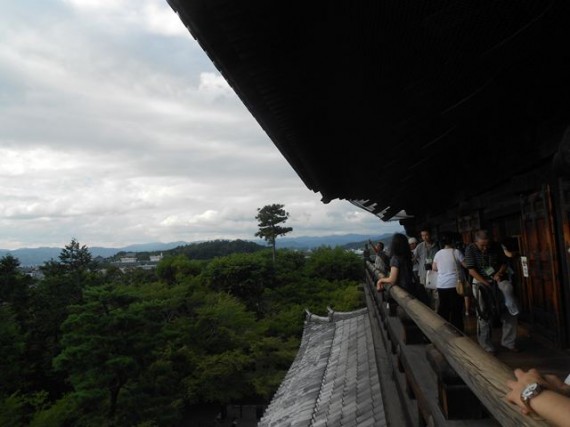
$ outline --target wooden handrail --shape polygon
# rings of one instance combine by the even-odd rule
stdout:
[[[515,379],[512,369],[495,357],[489,354],[473,340],[459,331],[431,309],[418,300],[399,286],[392,286],[386,289],[389,294],[444,356],[446,360],[498,422],[503,426],[548,426],[545,421],[537,417],[523,416],[517,407],[506,401],[505,396],[508,390],[505,382],[510,379]]]

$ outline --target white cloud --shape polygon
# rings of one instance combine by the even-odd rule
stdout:
[[[253,239],[257,230],[256,209],[270,203],[283,203],[291,215],[289,222],[295,236],[356,232],[374,234],[400,227],[394,224],[383,224],[375,217],[342,200],[321,204],[319,195],[307,189],[166,3],[162,0],[65,0],[55,1],[23,0],[0,5],[0,244],[0,248],[66,245],[73,236],[89,246],[118,246],[153,241],[191,241],[224,238]]]
[[[120,10],[125,7],[126,4],[128,4],[128,0],[63,0],[63,2],[68,4],[76,8],[81,9],[85,9],[90,11],[101,10]]]
[[[93,19],[108,23],[120,23],[143,26],[147,32],[164,36],[179,36],[188,37],[188,31],[184,26],[178,17],[173,11],[165,0],[63,0],[63,3],[67,4],[79,12],[89,14]]]
[[[143,9],[145,21],[148,28],[154,33],[169,36],[178,36],[182,35],[188,38],[188,31],[179,18],[167,4],[165,0],[156,0],[152,1],[147,1]]]
[[[220,75],[216,73],[208,72],[204,72],[200,74],[200,82],[198,90],[203,93],[207,95],[206,96],[215,98],[221,96],[235,96],[233,91],[225,79]]]

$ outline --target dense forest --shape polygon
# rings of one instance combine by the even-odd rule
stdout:
[[[192,406],[204,403],[269,402],[298,351],[306,308],[317,314],[325,314],[327,306],[339,311],[347,311],[364,306],[360,285],[363,273],[362,258],[340,248],[320,248],[309,254],[279,249],[274,263],[269,249],[211,257],[185,251],[165,257],[153,271],[134,270],[123,272],[116,267],[95,265],[88,248],[74,240],[61,251],[59,258],[42,265],[44,279],[36,280],[22,273],[17,259],[9,255],[0,259],[0,426],[59,426],[179,426],[190,418]],[[208,246],[209,253],[221,253],[213,244]]]
[[[252,253],[268,249],[265,247],[253,242],[238,239],[236,240],[220,240],[195,243],[179,246],[173,249],[159,251],[165,255],[180,255],[182,254],[191,259],[202,260],[206,260],[237,253]],[[137,252],[137,259],[142,260],[148,260],[152,254],[157,254],[156,250],[155,252]],[[122,250],[109,259],[113,260],[117,260],[128,254]]]

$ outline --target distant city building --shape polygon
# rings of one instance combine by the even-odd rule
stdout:
[[[156,268],[156,266],[163,258],[163,254],[157,255],[150,255],[148,260],[139,260],[136,253],[129,253],[124,256],[120,257],[118,261],[112,262],[123,272],[134,269],[139,269],[150,270]]]
[[[20,272],[21,271],[25,274],[37,280],[40,280],[44,279],[45,275],[44,274],[39,267],[35,266],[31,267],[24,267],[20,268]]]
[[[163,255],[162,253],[159,255],[151,255],[150,258],[150,262],[159,262],[163,259]]]

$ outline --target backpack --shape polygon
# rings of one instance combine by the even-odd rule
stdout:
[[[475,297],[476,310],[479,317],[488,322],[494,327],[500,326],[502,316],[507,310],[503,294],[500,290],[496,282],[492,281],[489,286],[481,285],[478,286],[479,294],[483,304]]]

